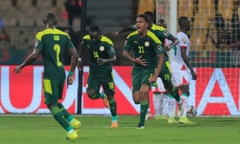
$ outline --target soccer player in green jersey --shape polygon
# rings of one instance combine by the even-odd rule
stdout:
[[[71,115],[58,100],[62,97],[63,89],[65,82],[65,71],[63,63],[63,57],[66,52],[69,52],[71,55],[71,65],[70,70],[67,77],[67,83],[72,85],[73,81],[73,74],[76,66],[78,62],[78,54],[68,34],[56,28],[57,21],[55,15],[52,13],[48,13],[44,21],[46,28],[36,34],[36,40],[35,47],[30,55],[25,59],[23,63],[19,65],[15,68],[15,72],[18,73],[26,66],[31,64],[41,55],[43,59],[44,69],[43,81],[44,89],[45,103],[55,119],[67,132],[65,138],[70,140],[74,140],[78,138],[78,130],[81,124],[78,120]]]
[[[118,126],[117,115],[117,106],[116,101],[114,97],[115,92],[114,89],[114,82],[112,74],[112,64],[116,59],[116,55],[113,44],[112,40],[111,40],[107,37],[101,34],[100,28],[97,26],[91,26],[89,29],[89,34],[86,34],[82,39],[79,52],[80,52],[80,57],[82,57],[86,50],[89,56],[89,74],[87,82],[87,93],[89,97],[89,98],[94,99],[102,98],[106,107],[110,107],[112,118],[111,128],[117,128]],[[102,85],[104,92],[104,93],[100,92],[100,88]]]
[[[173,35],[169,32],[168,32],[166,28],[162,26],[159,26],[153,23],[154,15],[152,12],[148,11],[147,11],[143,14],[148,18],[150,22],[149,26],[149,30],[153,32],[163,43],[162,44],[163,47],[165,47],[164,58],[164,62],[163,67],[159,76],[161,78],[165,88],[167,90],[166,93],[169,97],[169,103],[171,103],[169,106],[169,111],[172,111],[176,108],[170,106],[173,105],[174,99],[175,98],[178,103],[179,107],[180,110],[181,108],[181,104],[180,97],[178,93],[178,88],[175,87],[172,82],[171,77],[170,65],[169,58],[166,51],[171,49],[179,43],[179,40]],[[177,123],[177,122],[174,118],[174,113],[169,113],[171,114],[168,119],[168,123]],[[166,39],[172,41],[168,46],[164,45],[164,43]]]
[[[137,30],[133,32],[128,35],[124,46],[123,55],[129,60],[133,63],[132,76],[132,80],[133,90],[132,88],[133,99],[136,104],[140,104],[140,121],[138,124],[137,128],[141,129],[144,128],[145,118],[148,109],[149,103],[149,93],[152,83],[155,82],[161,70],[164,58],[163,53],[164,49],[161,44],[161,42],[154,33],[148,30],[149,23],[148,18],[144,15],[138,15],[136,19],[136,24]]]

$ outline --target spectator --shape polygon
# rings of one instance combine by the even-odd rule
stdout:
[[[240,40],[240,28],[239,17],[238,13],[234,12],[232,15],[231,22],[231,26],[232,32],[231,30],[232,34],[232,42],[234,43]]]
[[[229,37],[231,37],[231,39],[230,43],[225,43],[228,44],[222,47],[226,48],[231,49],[231,59],[234,67],[237,66],[237,67],[240,66],[240,30],[239,17],[238,13],[234,12],[232,15],[231,22],[231,34],[229,34]]]
[[[65,8],[68,14],[68,21],[69,27],[72,27],[74,22],[75,17],[76,18],[80,18],[81,14],[82,6],[82,0],[66,0],[65,3]]]
[[[10,41],[10,39],[9,35],[6,30],[4,26],[4,24],[2,19],[0,16],[0,41]]]
[[[211,37],[212,41],[212,43],[217,47],[215,48],[220,48],[220,45],[223,44],[224,44],[225,38],[224,39],[225,29],[225,22],[224,18],[223,18],[221,13],[216,13],[214,17],[214,22],[215,28],[217,32],[217,40],[213,39],[213,37]]]

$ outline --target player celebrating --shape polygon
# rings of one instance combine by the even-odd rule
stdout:
[[[87,89],[87,93],[88,95],[91,99],[95,99],[102,98],[104,101],[106,107],[110,107],[110,109],[112,116],[112,121],[111,128],[116,128],[118,127],[117,116],[117,109],[116,101],[114,97],[115,92],[114,89],[114,83],[112,75],[112,66],[111,62],[115,61],[116,60],[116,56],[112,41],[107,37],[101,34],[101,32],[98,26],[91,26],[89,29],[89,34],[85,35],[82,40],[80,47],[80,56],[82,57],[83,54],[86,49],[88,49],[90,70],[87,83],[88,83]],[[101,93],[99,92],[101,84],[103,86],[104,92],[107,94]]]
[[[15,72],[18,73],[26,66],[31,64],[41,55],[43,59],[44,69],[43,81],[44,89],[45,103],[55,119],[67,132],[66,139],[73,140],[78,139],[78,130],[80,127],[81,123],[71,115],[67,111],[62,104],[58,101],[62,96],[63,89],[65,81],[65,72],[64,68],[63,61],[64,52],[68,52],[72,55],[71,63],[71,67],[67,77],[67,83],[72,85],[73,81],[73,75],[75,68],[77,64],[78,55],[76,50],[68,34],[56,28],[57,21],[55,15],[52,13],[48,13],[44,21],[45,26],[46,24],[46,29],[37,33],[36,36],[36,42],[35,47],[30,55],[25,59],[23,63],[19,65],[15,68]]]
[[[152,83],[155,82],[161,70],[164,58],[164,56],[162,53],[164,49],[161,45],[161,41],[157,38],[155,34],[148,30],[149,23],[148,18],[144,15],[139,15],[136,19],[137,30],[133,32],[128,35],[124,47],[123,54],[129,61],[133,62],[132,77],[132,82],[133,88],[132,92],[134,101],[136,104],[140,104],[140,120],[137,127],[141,129],[144,128],[145,118],[148,109],[149,103],[149,93]],[[130,54],[132,51],[132,55]],[[156,60],[157,57],[157,62]]]
[[[189,59],[190,45],[190,41],[188,37],[187,33],[190,29],[190,23],[187,17],[180,17],[178,21],[179,27],[180,27],[180,31],[178,32],[177,37],[179,40],[179,44],[177,44],[174,48],[169,51],[170,62],[172,70],[172,73],[174,85],[178,87],[181,91],[181,99],[183,104],[182,107],[182,113],[179,120],[179,123],[183,123],[191,124],[195,123],[191,121],[187,118],[187,113],[189,110],[188,98],[190,94],[189,92],[190,74],[191,74],[193,80],[196,80],[196,74],[191,65]]]

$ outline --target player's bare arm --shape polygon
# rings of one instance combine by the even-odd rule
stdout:
[[[189,57],[186,55],[186,49],[185,48],[181,48],[181,55],[186,65],[187,65],[191,72],[192,78],[194,80],[196,80],[197,77],[195,72],[191,64],[190,63]]]
[[[107,59],[99,58],[97,59],[97,63],[100,65],[107,63],[110,63],[116,61],[117,58],[115,54],[114,55]],[[110,49],[110,53],[115,53],[114,47],[111,47]],[[109,55],[110,55],[110,54],[109,53]]]
[[[40,50],[36,48],[34,48],[31,54],[27,57],[23,63],[17,66],[14,70],[16,73],[19,73],[24,67],[33,63],[40,55]]]
[[[75,48],[71,48],[70,50],[69,48],[69,52],[71,56],[71,60],[70,71],[68,75],[67,82],[68,85],[73,83],[74,78],[73,77],[73,73],[78,63],[78,57],[79,59],[77,51]]]
[[[147,64],[146,60],[141,57],[143,56],[136,57],[138,58],[133,58],[128,51],[124,50],[123,51],[123,56],[125,57],[134,63],[136,63],[143,66],[147,66]]]
[[[156,69],[155,72],[152,77],[149,78],[149,82],[153,83],[154,81],[155,83],[161,71],[164,61],[164,54],[162,53],[158,55],[158,64]]]

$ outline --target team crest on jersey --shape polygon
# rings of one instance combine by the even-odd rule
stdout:
[[[104,46],[100,46],[99,49],[100,51],[104,51],[105,47],[104,49]]]
[[[147,41],[144,43],[145,47],[149,47],[150,45],[150,43],[151,42]]]
[[[182,41],[185,45],[187,41],[186,38],[182,38]]]

